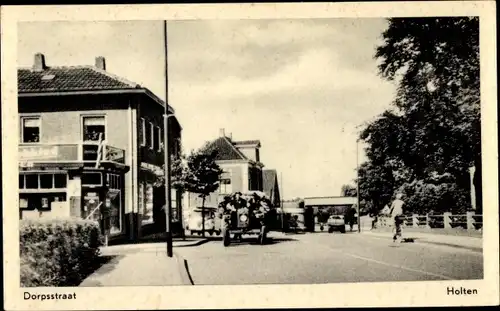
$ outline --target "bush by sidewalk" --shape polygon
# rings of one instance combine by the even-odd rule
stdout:
[[[76,286],[87,276],[98,261],[99,249],[103,242],[98,223],[93,221],[70,219],[65,220],[21,220],[20,231],[21,287],[48,286]]]

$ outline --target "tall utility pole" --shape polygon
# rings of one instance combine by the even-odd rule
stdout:
[[[360,181],[359,176],[359,139],[357,139],[356,142],[356,163],[357,167],[356,171],[357,175],[356,187],[357,191],[357,214],[358,230],[359,234],[361,231],[360,212],[360,202],[359,185]]]
[[[284,200],[283,183],[283,177],[281,171],[280,173],[280,177],[281,191],[280,196],[281,210],[281,214],[282,232],[284,232],[285,231],[284,226]]]
[[[165,19],[164,24],[164,29],[165,69],[164,67],[165,75],[165,99],[164,122],[164,162],[165,190],[165,206],[166,228],[167,250],[167,257],[173,257],[173,245],[171,227],[171,192],[170,188],[171,182],[171,174],[170,154],[168,128],[168,81],[168,59],[167,36],[167,22]]]

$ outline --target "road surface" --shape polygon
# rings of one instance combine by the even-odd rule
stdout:
[[[270,244],[262,246],[250,237],[248,241],[232,244],[228,247],[224,247],[221,241],[212,241],[196,247],[180,248],[175,251],[187,260],[189,272],[195,285],[277,284],[310,284],[354,282],[415,281],[475,279],[483,279],[483,258],[481,253],[468,250],[436,245],[413,243],[394,244],[390,239],[349,232],[345,234],[337,233],[313,233],[293,235],[271,234],[274,238]]]

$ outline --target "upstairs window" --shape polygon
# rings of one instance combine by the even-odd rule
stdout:
[[[83,141],[99,141],[99,136],[102,135],[102,140],[106,140],[105,133],[105,116],[90,116],[86,117],[83,117]]]
[[[139,121],[139,138],[140,146],[146,146],[146,122],[144,118],[140,118]]]
[[[150,123],[150,138],[149,142],[150,146],[150,149],[156,149],[155,146],[156,145],[155,140],[156,135],[155,134],[155,127],[153,123]]]
[[[153,127],[152,123],[148,122],[147,124],[145,121],[145,145],[152,149],[152,139],[153,141],[152,134],[152,127]]]
[[[21,118],[21,124],[22,128],[21,135],[21,142],[24,143],[39,143],[40,141],[40,127],[41,121],[40,123],[40,118],[36,117],[28,118]]]
[[[154,136],[154,150],[161,151],[161,131],[160,127],[155,127]]]

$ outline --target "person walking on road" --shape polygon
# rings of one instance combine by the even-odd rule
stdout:
[[[353,227],[356,219],[356,212],[357,208],[353,207],[350,207],[346,212],[344,217],[346,225],[347,224],[349,224],[351,233],[353,231]]]
[[[403,194],[399,193],[396,195],[396,199],[392,202],[391,209],[390,213],[393,220],[394,228],[395,232],[393,237],[393,241],[396,242],[397,241],[401,242],[402,236],[402,226],[401,226],[403,222],[403,210],[404,202],[402,199],[402,195]]]

